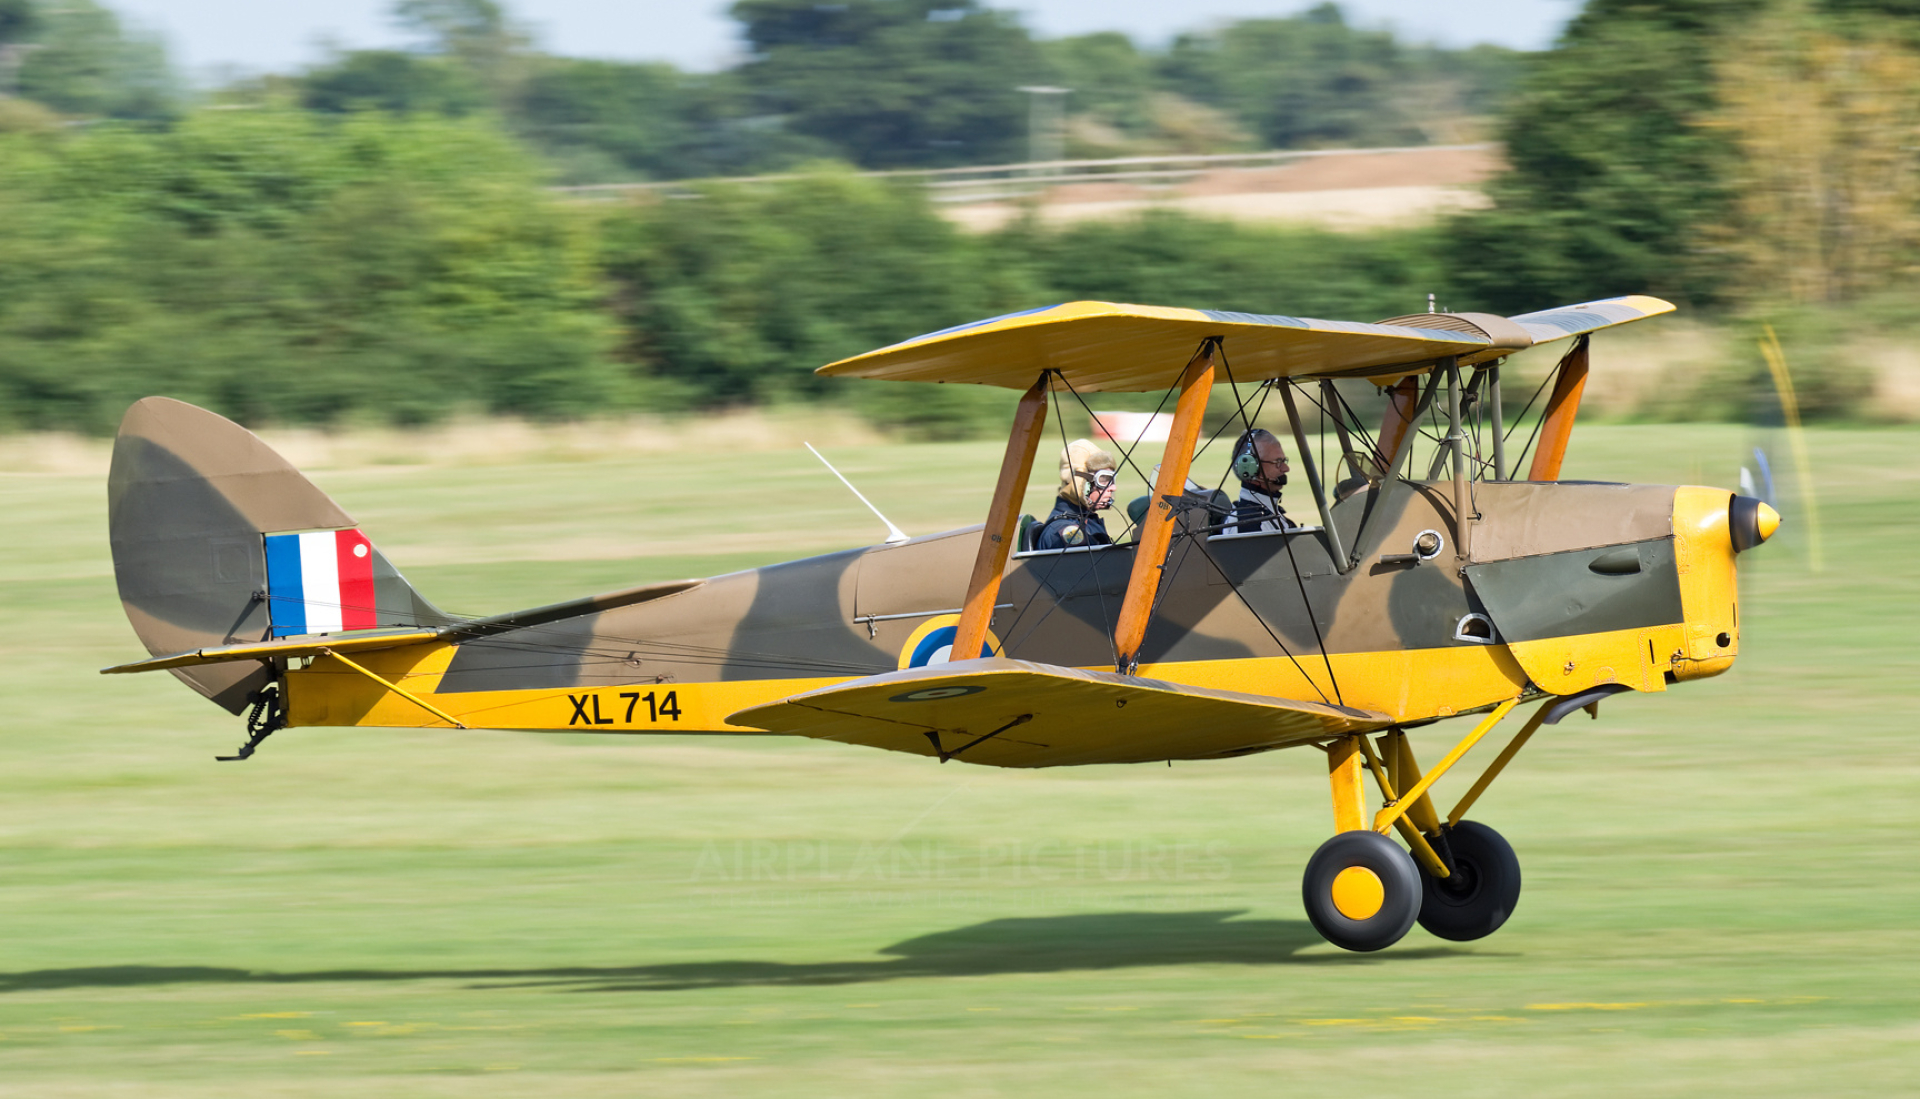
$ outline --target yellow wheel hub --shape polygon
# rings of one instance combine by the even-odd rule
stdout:
[[[1331,888],[1331,898],[1335,907],[1343,916],[1356,921],[1369,919],[1379,912],[1384,903],[1385,894],[1383,883],[1372,870],[1359,866],[1349,866],[1336,875]]]

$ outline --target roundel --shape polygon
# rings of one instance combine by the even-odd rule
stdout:
[[[898,668],[903,669],[946,663],[953,659],[952,646],[960,616],[956,614],[945,614],[931,617],[909,636],[900,653]],[[999,640],[990,630],[978,656],[990,658],[1001,646]]]
[[[891,697],[890,702],[918,702],[933,701],[985,692],[986,688],[978,685],[947,685],[938,687],[927,688]]]

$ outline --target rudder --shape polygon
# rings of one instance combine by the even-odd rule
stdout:
[[[109,484],[110,541],[120,599],[136,634],[152,656],[300,633],[325,633],[378,626],[435,626],[453,621],[414,589],[332,500],[254,434],[231,421],[193,405],[160,396],[135,402],[123,419],[114,447]],[[231,712],[241,713],[252,695],[275,677],[267,663],[244,662],[172,670],[174,675]],[[331,545],[338,552],[331,565],[321,552]],[[288,572],[299,563],[304,559],[310,572]],[[269,554],[281,563],[269,569]]]

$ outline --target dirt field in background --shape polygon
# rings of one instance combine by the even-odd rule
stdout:
[[[958,203],[942,208],[949,221],[975,232],[991,231],[1013,219],[1031,202],[1043,222],[1058,224],[1129,217],[1149,208],[1177,209],[1203,216],[1258,222],[1308,223],[1349,230],[1419,222],[1455,210],[1477,208],[1486,204],[1478,186],[1502,168],[1502,157],[1493,149],[1432,149],[1390,153],[1362,152],[1309,158],[1275,167],[1216,169],[1169,187],[1150,187],[1126,181],[1076,183],[1052,188],[1025,202]]]

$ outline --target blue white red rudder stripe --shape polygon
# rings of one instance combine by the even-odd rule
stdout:
[[[269,617],[272,638],[373,628],[377,623],[372,545],[359,529],[265,535]]]

